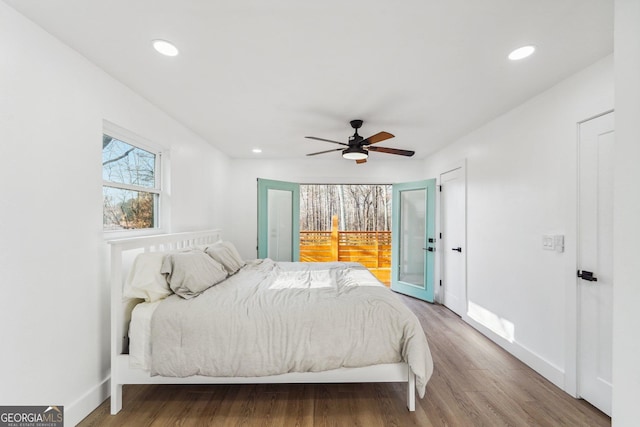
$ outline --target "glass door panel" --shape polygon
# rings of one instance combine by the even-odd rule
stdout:
[[[276,261],[288,261],[292,260],[292,230],[293,222],[291,205],[293,197],[291,191],[273,189],[269,188],[267,197],[268,213],[268,230],[267,253],[269,258]]]
[[[424,282],[425,262],[423,248],[426,224],[426,189],[417,189],[415,190],[400,191],[400,208],[401,222],[399,250],[399,280],[402,282],[424,288]]]

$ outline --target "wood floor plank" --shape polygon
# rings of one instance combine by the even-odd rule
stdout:
[[[313,426],[313,421],[315,392],[313,387],[305,384],[294,384],[287,386],[289,391],[289,396],[285,410],[288,424],[303,427]]]
[[[428,384],[425,399],[417,399],[415,413],[406,409],[406,386],[400,383],[229,385],[128,385],[123,389],[123,410],[115,416],[109,415],[109,400],[105,402],[80,423],[80,427],[107,426],[294,426],[308,427],[321,426],[422,426],[610,426],[611,419],[583,400],[574,399],[464,322],[456,315],[444,307],[401,296],[404,303],[416,314],[426,333],[434,361],[434,373]]]

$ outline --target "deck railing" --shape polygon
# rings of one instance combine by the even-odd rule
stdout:
[[[326,262],[330,261],[359,262],[369,269],[380,281],[388,285],[390,281],[391,253],[391,231],[339,231],[335,220],[331,231],[300,231],[300,260],[306,262]]]

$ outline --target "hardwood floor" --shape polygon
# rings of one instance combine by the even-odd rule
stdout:
[[[405,405],[406,387],[400,384],[240,385],[183,385],[148,385],[124,387],[123,410],[115,416],[109,415],[109,399],[81,422],[80,426],[299,426],[512,426],[610,426],[610,418],[582,400],[576,400],[549,382],[468,325],[446,308],[406,297],[401,297],[420,319],[431,347],[435,368],[424,399],[417,399],[415,413],[408,412]]]

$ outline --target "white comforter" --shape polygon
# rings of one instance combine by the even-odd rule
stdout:
[[[152,348],[151,373],[155,375],[182,377],[197,375],[220,377],[228,376],[241,377],[265,376],[294,372],[320,371],[406,361],[416,376],[416,384],[420,397],[424,396],[426,384],[433,370],[432,360],[424,332],[415,315],[389,290],[382,285],[361,265],[353,263],[277,263],[268,259],[251,262],[236,274],[193,299],[185,300],[173,295],[162,302],[154,312],[151,325]]]

